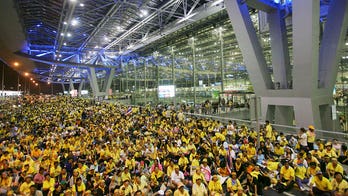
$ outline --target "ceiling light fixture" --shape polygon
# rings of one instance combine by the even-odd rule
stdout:
[[[146,17],[148,15],[148,11],[144,9],[143,9],[141,10],[140,11],[140,17]]]
[[[74,26],[78,25],[78,20],[76,19],[72,19],[71,21],[71,25]]]

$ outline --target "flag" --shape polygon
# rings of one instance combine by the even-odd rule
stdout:
[[[130,115],[132,112],[132,108],[133,107],[129,106],[125,114],[126,115]]]

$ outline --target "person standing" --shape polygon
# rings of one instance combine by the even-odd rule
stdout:
[[[300,128],[300,131],[298,135],[299,140],[298,141],[300,145],[300,149],[307,150],[308,146],[307,140],[307,136],[305,128],[301,127],[303,128]]]
[[[265,127],[266,137],[265,135],[266,139],[272,139],[273,129],[269,121],[268,120],[264,121],[266,122]]]
[[[311,124],[308,128],[307,135],[307,142],[309,150],[313,150],[314,148],[314,143],[316,139],[316,134],[314,130],[315,130],[314,126],[312,125]]]

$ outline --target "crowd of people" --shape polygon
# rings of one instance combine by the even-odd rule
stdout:
[[[225,124],[216,120],[195,117],[185,114],[180,108],[176,109],[159,106],[128,107],[115,103],[96,103],[86,99],[72,98],[61,96],[25,96],[15,100],[5,100],[1,101],[0,122],[0,173],[0,195],[38,195],[49,196],[72,195],[82,196],[93,195],[99,196],[106,195],[163,195],[186,196],[231,195],[236,196],[255,195],[263,195],[271,189],[280,193],[292,189],[296,189],[317,196],[327,195],[342,196],[348,195],[348,184],[345,179],[346,173],[342,165],[348,163],[347,146],[335,140],[325,141],[316,138],[315,127],[302,128],[295,135],[286,135],[274,129],[268,121],[260,128],[260,146],[257,146],[257,131],[244,125],[238,125],[231,121]]]

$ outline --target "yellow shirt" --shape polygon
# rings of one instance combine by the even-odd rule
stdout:
[[[129,172],[127,174],[123,172],[122,171],[121,176],[122,182],[126,180],[127,178],[130,182],[131,180],[131,176]]]
[[[189,163],[188,159],[185,157],[180,157],[178,163],[179,166],[184,167]]]
[[[266,131],[266,138],[271,138],[272,136],[272,126],[270,125],[266,125],[265,129]]]
[[[251,158],[256,155],[256,151],[255,147],[249,147],[249,146],[245,149],[247,150],[248,158]]]
[[[222,193],[223,190],[221,185],[220,181],[215,181],[211,180],[209,183],[208,188],[210,192],[214,191],[215,192]]]
[[[183,194],[178,188],[174,193],[174,196],[189,196],[189,194],[187,190],[184,190]]]
[[[269,171],[274,171],[278,169],[279,163],[280,162],[276,162],[268,161],[267,164],[267,169],[271,170]]]
[[[121,190],[124,189],[125,196],[126,195],[131,195],[133,190],[132,189],[132,188],[129,184],[126,188],[123,184],[120,188]]]
[[[302,180],[306,177],[306,173],[307,171],[306,167],[302,166],[297,166],[295,172],[295,176],[301,179]]]
[[[12,177],[9,177],[8,175],[7,179],[1,179],[0,185],[2,186],[0,187],[6,187],[10,188],[12,183]]]
[[[279,156],[284,155],[284,148],[282,147],[278,147],[280,148],[275,147],[274,149],[274,153]]]
[[[308,131],[307,132],[307,142],[312,143],[316,142],[315,141],[316,135],[314,132]]]
[[[295,178],[295,174],[294,170],[290,165],[288,169],[287,170],[285,166],[282,166],[281,169],[280,174],[282,174],[284,179],[286,180],[290,180],[291,176],[294,181]]]
[[[330,173],[341,172],[339,173],[343,174],[343,167],[338,163],[336,167],[334,168],[331,162],[326,166],[326,168]]]
[[[54,178],[50,178],[49,182],[48,180],[44,180],[43,182],[42,189],[45,190],[49,189],[49,191],[54,191],[55,187],[55,180]]]
[[[195,172],[192,177],[193,183],[196,183],[196,179],[199,178],[203,179],[202,180],[202,182],[205,182],[205,177],[203,173],[197,174],[197,172]]]
[[[324,177],[323,176],[321,181],[318,177],[319,176],[314,176],[311,181],[311,184],[315,184],[315,185],[319,190],[324,191],[331,191],[332,189],[332,185],[328,179]]]
[[[333,190],[341,194],[342,196],[344,193],[345,189],[347,189],[348,188],[348,184],[346,180],[342,179],[343,180],[339,183],[335,180],[337,179],[333,179],[331,183],[332,185]]]
[[[35,184],[32,180],[30,183],[25,182],[21,185],[19,190],[21,194],[25,195],[29,195],[30,191],[30,187]]]
[[[320,171],[320,169],[317,165],[317,167],[313,169],[310,167],[308,167],[307,171],[307,175],[308,177],[315,176],[318,171]]]
[[[238,179],[234,180],[233,181],[230,177],[227,181],[227,188],[233,190],[233,191],[237,191],[239,186],[240,188],[241,186],[240,181]]]

